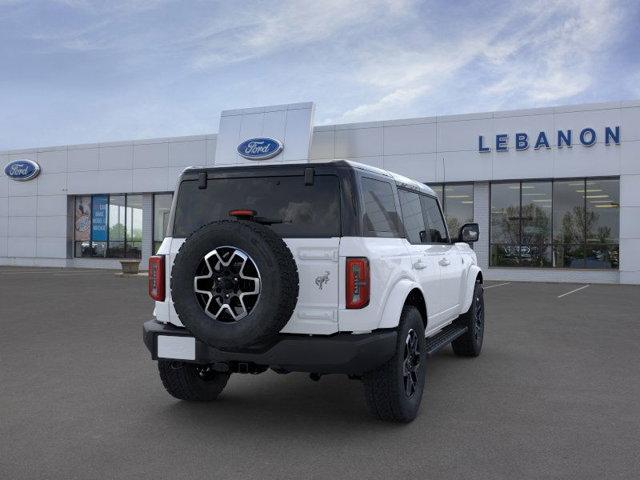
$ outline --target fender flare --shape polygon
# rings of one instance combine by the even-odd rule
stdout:
[[[464,290],[464,300],[461,306],[461,314],[462,314],[468,311],[471,305],[473,298],[473,294],[477,277],[479,274],[482,280],[482,273],[480,268],[476,265],[470,265],[466,278],[466,282]]]
[[[399,323],[402,310],[411,291],[415,289],[419,290],[423,297],[426,298],[420,285],[416,282],[406,278],[403,278],[395,284],[387,298],[378,328],[396,328]],[[424,307],[426,309],[426,303]]]

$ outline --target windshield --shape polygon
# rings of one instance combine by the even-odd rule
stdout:
[[[338,176],[333,175],[316,175],[312,185],[305,185],[304,176],[281,176],[208,179],[207,189],[198,189],[198,180],[183,180],[180,185],[176,205],[173,236],[177,238],[185,237],[201,226],[216,220],[233,219],[229,214],[230,210],[248,209],[256,212],[256,216],[268,220],[272,229],[282,237],[329,237],[340,236],[340,201]]]

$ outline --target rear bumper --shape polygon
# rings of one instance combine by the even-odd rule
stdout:
[[[323,373],[337,373],[358,375],[376,368],[389,360],[395,352],[397,335],[395,331],[383,331],[367,334],[357,334],[341,333],[325,337],[287,334],[281,334],[277,342],[264,350],[233,352],[222,350],[212,347],[195,338],[195,351],[191,358],[183,357],[179,360],[201,364],[226,363],[245,363],[291,371]],[[143,331],[143,339],[154,360],[158,359],[158,337],[164,335],[172,337],[194,338],[187,329],[161,323],[155,320],[144,322]]]

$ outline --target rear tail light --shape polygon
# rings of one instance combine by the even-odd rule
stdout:
[[[368,258],[362,257],[348,257],[346,261],[346,308],[351,309],[359,309],[368,305],[370,297],[370,275]]]
[[[165,255],[159,255],[149,257],[149,266],[148,289],[149,294],[152,299],[158,301],[165,301]]]

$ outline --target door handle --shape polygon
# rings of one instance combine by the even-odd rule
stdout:
[[[446,258],[442,258],[438,263],[442,266],[446,266],[450,265],[450,261]]]
[[[413,264],[413,268],[417,270],[421,270],[427,268],[427,265],[420,260],[419,260],[414,263]]]

